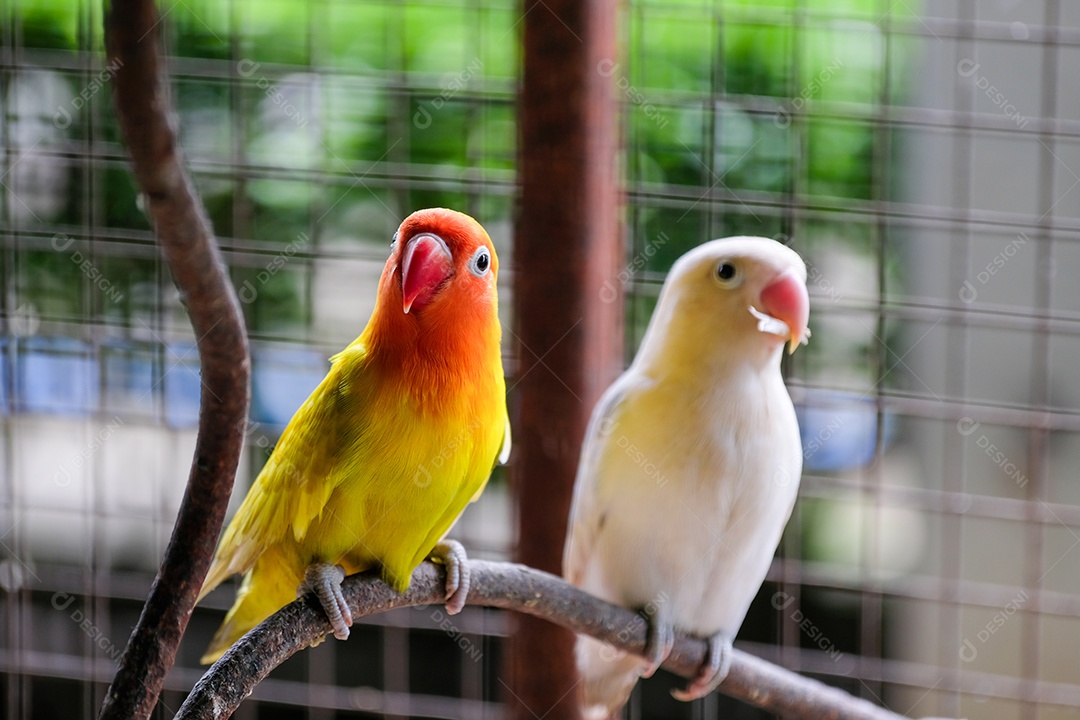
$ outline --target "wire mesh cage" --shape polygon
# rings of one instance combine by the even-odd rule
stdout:
[[[1080,58],[1080,7],[1058,0],[650,1],[622,6],[620,55],[597,64],[621,102],[626,209],[626,264],[596,294],[601,303],[625,291],[628,359],[640,341],[665,273],[680,253],[715,236],[764,235],[792,245],[808,260],[814,340],[785,365],[802,426],[804,467],[800,498],[777,558],[736,645],[910,716],[1059,717],[1080,715],[1075,653],[1080,634],[1080,509],[1077,367],[1080,297],[1070,282],[1080,226],[1080,107],[1069,74]],[[96,3],[10,2],[0,14],[2,266],[0,556],[2,715],[12,718],[94,717],[164,547],[186,478],[199,405],[196,341],[154,241],[116,129]],[[370,313],[390,238],[400,219],[414,208],[446,205],[471,213],[486,226],[503,260],[503,322],[510,322],[515,184],[519,32],[524,16],[548,7],[491,0],[362,3],[328,0],[308,3],[181,2],[161,7],[172,86],[187,161],[216,230],[251,332],[254,377],[251,419],[235,500],[241,498],[285,423],[326,371],[326,358],[356,337]],[[237,717],[500,717],[507,714],[500,656],[514,616],[472,607],[453,619],[434,607],[363,619],[348,643],[328,642],[293,658],[259,687]],[[508,558],[516,540],[510,494],[501,470],[454,530],[475,557]],[[233,596],[225,587],[198,608],[158,711],[170,717],[201,672],[197,659]],[[673,676],[642,683],[630,704],[631,717],[761,716],[760,712],[718,695],[685,706],[666,697]],[[517,361],[506,357],[512,395]]]

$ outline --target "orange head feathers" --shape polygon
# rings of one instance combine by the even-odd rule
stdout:
[[[438,354],[444,361],[497,355],[501,337],[498,319],[496,286],[498,261],[494,246],[484,228],[470,216],[449,209],[433,208],[416,211],[403,221],[395,236],[391,253],[380,279],[379,297],[367,331],[378,339],[369,345],[379,347],[396,356],[417,359]]]
[[[395,296],[401,296],[402,310],[407,314],[438,314],[469,309],[470,305],[495,300],[495,283],[499,268],[499,260],[484,227],[467,215],[439,207],[417,211],[406,218],[394,236],[393,250],[382,277],[383,292],[391,288]]]
[[[442,315],[475,309],[489,311],[496,305],[495,285],[498,271],[498,261],[494,246],[483,227],[471,217],[456,211],[440,208],[417,210],[403,221],[394,237],[391,253],[380,280],[379,303],[393,303],[393,307],[380,308],[385,313],[423,316]]]
[[[458,212],[441,208],[417,211],[404,220],[396,235],[394,250],[397,280],[403,297],[403,309],[406,314],[414,309],[419,312],[438,299],[440,305],[455,305],[480,299],[491,294],[497,272],[498,264],[493,245],[484,229],[473,218]]]

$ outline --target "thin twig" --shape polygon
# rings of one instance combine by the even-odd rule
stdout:
[[[644,652],[647,624],[639,614],[597,599],[553,575],[516,564],[472,560],[472,583],[467,604],[504,608],[532,615],[608,642],[620,650],[640,655]],[[292,602],[246,635],[212,666],[192,690],[174,720],[224,720],[271,670],[331,631],[323,610],[306,598]],[[792,717],[858,720],[900,720],[901,716],[812,679],[806,678],[736,649],[730,672],[718,690],[774,713]],[[355,618],[403,607],[441,603],[444,592],[443,568],[426,562],[415,571],[411,586],[406,595],[398,595],[371,573],[351,576],[343,583],[343,592]],[[706,641],[680,635],[663,667],[685,677],[690,677],[705,659]]]
[[[165,258],[187,308],[197,340],[202,381],[198,435],[188,484],[165,556],[138,622],[130,638],[99,715],[102,720],[129,720],[147,718],[153,709],[193,609],[195,598],[207,571],[224,516],[239,459],[249,401],[250,360],[241,312],[214,238],[211,225],[184,169],[157,31],[159,16],[152,0],[113,0],[105,15],[106,48],[109,66],[116,69],[112,87],[123,136],[132,157],[134,170]]]

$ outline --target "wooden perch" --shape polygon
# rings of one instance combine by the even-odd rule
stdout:
[[[114,98],[124,140],[132,157],[133,169],[166,260],[189,315],[197,340],[202,383],[198,435],[187,487],[165,556],[138,622],[130,638],[99,715],[104,720],[131,720],[149,717],[174,658],[211,559],[224,518],[240,455],[248,411],[250,367],[246,333],[238,302],[216,244],[211,226],[183,165],[157,33],[158,14],[152,0],[113,0],[105,15],[106,44],[109,66],[117,68],[113,82]]]
[[[642,655],[646,637],[646,622],[641,615],[598,599],[552,575],[517,564],[471,560],[472,582],[467,604],[504,608],[528,614],[610,643],[621,651]],[[229,717],[262,679],[285,660],[330,632],[330,626],[318,603],[307,597],[289,604],[247,634],[207,671],[183,703],[174,720],[220,720]],[[860,720],[900,720],[901,716],[812,679],[806,678],[736,649],[729,674],[718,690],[774,713],[791,717]],[[442,603],[444,589],[444,569],[427,561],[414,572],[411,587],[405,595],[398,595],[371,572],[352,576],[344,580],[343,591],[355,618],[404,607]],[[672,652],[662,667],[689,678],[704,660],[706,641],[678,635]]]

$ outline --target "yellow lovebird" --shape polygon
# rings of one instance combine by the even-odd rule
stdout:
[[[497,460],[504,463],[511,449],[495,284],[499,264],[492,242],[481,225],[468,215],[445,209],[425,209],[408,216],[398,230],[380,280],[375,309],[360,337],[332,358],[329,373],[295,414],[222,537],[199,598],[236,573],[245,574],[238,596],[201,661],[213,662],[247,631],[305,591],[317,594],[338,639],[347,639],[352,618],[339,586],[346,575],[378,568],[384,581],[400,593],[408,588],[413,570],[428,556],[447,565],[447,612],[456,613],[464,606],[469,584],[468,562],[461,544],[443,538],[469,502],[478,498]]]

